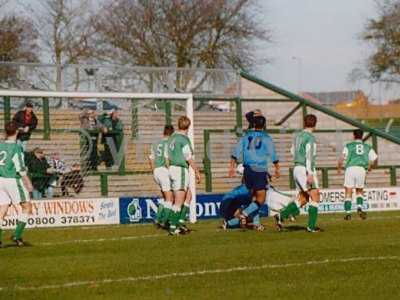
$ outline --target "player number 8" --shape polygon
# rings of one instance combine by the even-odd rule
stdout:
[[[359,155],[363,155],[364,153],[364,146],[360,144],[358,145],[356,145],[356,154]]]

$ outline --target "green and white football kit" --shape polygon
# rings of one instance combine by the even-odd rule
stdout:
[[[356,140],[349,143],[344,147],[343,152],[343,156],[345,164],[345,174],[344,187],[348,188],[352,188],[363,189],[365,185],[366,171],[368,169],[369,163],[374,161],[377,159],[377,155],[371,146],[365,143],[361,140]]]
[[[188,161],[194,158],[193,150],[190,139],[184,134],[176,132],[168,139],[168,149],[169,171],[173,192],[188,192],[189,182],[189,166]],[[169,227],[170,234],[177,234],[181,228],[186,228],[185,223],[187,220],[189,212],[189,203],[185,202],[181,206],[176,203],[175,202],[172,208],[172,212],[169,216],[170,229]]]
[[[304,130],[295,137],[294,143],[291,150],[294,158],[294,169],[293,174],[297,190],[305,192],[310,190],[319,188],[318,180],[316,170],[316,153],[317,153],[315,137],[312,133],[306,130]],[[309,174],[313,174],[313,183],[308,185],[307,181],[307,177]]]
[[[27,203],[30,201],[29,194],[22,181],[22,177],[28,173],[24,163],[24,156],[22,147],[15,142],[10,140],[0,144],[0,205],[8,206],[12,204],[17,205]],[[13,237],[18,246],[22,246],[23,244],[21,237],[28,220],[28,215],[23,210],[18,213],[17,224]],[[2,220],[0,220],[0,247],[2,243]]]
[[[293,173],[296,186],[298,191],[304,193],[319,188],[316,170],[316,143],[315,138],[311,131],[305,129],[296,136],[292,149],[292,153],[294,157],[294,165],[295,165]],[[317,225],[318,211],[318,200],[313,199],[309,195],[308,204],[308,222],[307,231],[312,232],[318,231]],[[307,178],[310,174],[314,177],[312,183],[307,183]]]
[[[189,186],[189,167],[188,160],[189,160],[194,158],[193,149],[190,140],[186,135],[176,132],[169,138],[168,145],[169,172],[170,177],[173,191],[183,190],[186,191]]]
[[[166,158],[166,153],[168,150],[168,138],[164,138],[159,142],[152,145],[151,149],[151,153],[149,157],[154,163],[155,168],[153,173],[154,179],[157,184],[163,192],[171,191],[171,182],[167,165]]]
[[[7,204],[19,204],[30,200],[28,192],[23,183],[21,178],[27,174],[27,170],[24,161],[24,155],[21,146],[13,141],[7,141],[3,143],[0,143],[0,205]]]

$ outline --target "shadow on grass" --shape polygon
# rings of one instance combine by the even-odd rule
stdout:
[[[285,226],[283,230],[283,232],[288,232],[301,231],[305,231],[308,229],[304,226],[298,225],[292,225],[288,226]]]
[[[24,242],[24,246],[18,247],[15,243],[9,244],[3,244],[1,248],[19,248],[32,247],[34,246],[30,243],[26,242]]]

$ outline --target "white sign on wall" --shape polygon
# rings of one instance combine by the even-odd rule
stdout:
[[[119,209],[119,198],[101,198],[99,199],[64,199],[42,200],[32,201],[33,210],[31,215],[29,217],[27,227],[49,227],[72,226],[90,225],[113,224],[120,224]],[[13,228],[16,226],[17,218],[17,213],[15,207],[11,206],[7,214],[3,223],[3,228]]]

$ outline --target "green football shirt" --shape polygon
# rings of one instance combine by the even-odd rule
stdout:
[[[167,150],[168,142],[168,138],[165,138],[160,141],[159,142],[152,145],[151,150],[150,159],[154,160],[155,169],[156,168],[160,167],[164,167],[167,165],[166,162],[165,153]]]
[[[193,150],[190,139],[185,135],[176,131],[169,139],[168,142],[168,154],[169,164],[172,166],[178,166],[186,168],[189,168],[187,161],[193,157]]]
[[[367,169],[370,161],[374,161],[377,159],[377,155],[371,146],[365,143],[361,140],[355,140],[355,141],[348,143],[345,147],[343,151],[343,155],[345,160],[345,168],[356,166],[362,167]]]
[[[308,171],[314,172],[316,165],[316,143],[315,138],[313,134],[304,130],[298,134],[295,138],[294,143],[292,147],[292,153],[294,157],[294,162],[295,166],[302,166],[306,167]]]
[[[10,141],[5,141],[7,142],[0,143],[0,177],[7,178],[21,178],[21,174],[22,175],[26,174],[26,169],[24,161],[24,155],[21,146],[14,142]]]

